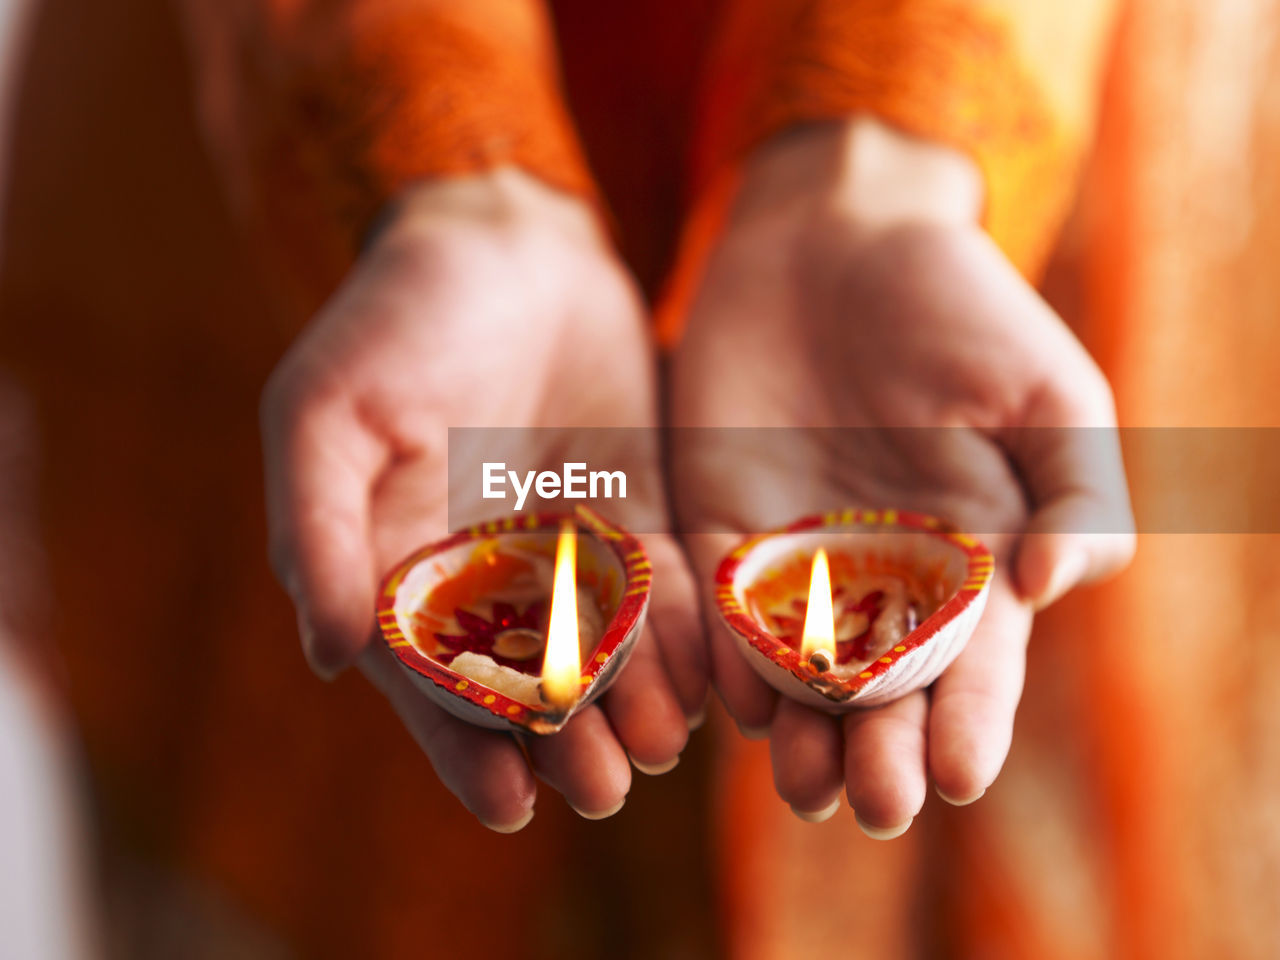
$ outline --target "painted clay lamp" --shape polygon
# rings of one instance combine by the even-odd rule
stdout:
[[[982,616],[995,567],[992,555],[979,541],[928,515],[906,511],[852,509],[803,519],[777,531],[749,537],[723,559],[716,573],[715,594],[718,610],[748,661],[777,690],[803,703],[833,713],[886,703],[931,684],[961,651]]]
[[[586,507],[570,513],[534,513],[475,525],[416,552],[390,571],[380,589],[378,619],[381,636],[415,685],[435,702],[466,721],[489,728],[543,734],[558,732],[575,712],[596,699],[617,677],[641,632],[649,600],[652,571],[640,541]]]

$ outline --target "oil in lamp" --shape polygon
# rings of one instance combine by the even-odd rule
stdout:
[[[488,728],[546,734],[557,732],[577,710],[595,700],[617,678],[640,633],[649,602],[651,566],[639,541],[589,508],[580,507],[572,513],[537,513],[478,524],[416,552],[389,572],[380,589],[378,619],[381,636],[415,684],[435,702],[466,721]]]
[[[777,690],[799,701],[832,713],[885,703],[931,684],[962,650],[980,618],[988,597],[995,559],[979,541],[932,516],[908,511],[850,509],[802,519],[782,529],[748,538],[723,559],[716,573],[715,594],[718,610],[748,661]]]

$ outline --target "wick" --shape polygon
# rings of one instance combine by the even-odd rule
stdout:
[[[833,657],[828,651],[822,650],[818,650],[811,654],[809,658],[810,667],[817,673],[822,674],[828,672],[832,666]]]
[[[553,710],[564,712],[569,710],[577,699],[572,696],[563,700],[557,699],[549,695],[546,689],[545,683],[540,682],[538,688],[539,698],[544,705]]]

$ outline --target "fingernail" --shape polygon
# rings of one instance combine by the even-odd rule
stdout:
[[[333,683],[342,672],[340,669],[331,669],[319,666],[313,663],[312,666],[313,672],[323,681],[327,683]]]
[[[1060,599],[1078,582],[1085,572],[1087,561],[1085,554],[1077,550],[1066,554],[1056,566],[1044,591],[1032,606],[1037,612],[1046,608]]]
[[[696,730],[703,726],[707,718],[707,707],[704,705],[696,714],[686,717],[689,731]]]
[[[791,810],[797,817],[806,822],[813,823],[821,823],[830,819],[837,811],[841,804],[841,798],[837,797],[829,806],[817,811],[804,811],[792,805]]]
[[[867,824],[855,811],[855,819],[860,828],[868,837],[878,840],[890,840],[905,834],[913,822],[914,818],[910,818],[903,823],[896,826],[883,828]]]
[[[333,667],[320,663],[313,657],[308,657],[308,662],[314,674],[327,683],[331,683],[343,672],[341,667]]]
[[[600,812],[588,812],[577,808],[570,804],[571,808],[582,818],[593,821],[606,819],[614,815],[620,811],[625,804],[626,799],[625,797],[613,807],[607,810]]]
[[[657,764],[647,764],[637,760],[634,756],[629,755],[632,765],[639,771],[647,775],[656,776],[667,773],[678,765],[680,759],[679,754],[668,761]]]
[[[321,679],[327,682],[331,682],[341,673],[341,668],[336,668],[320,663],[315,653],[316,649],[316,642],[315,631],[303,606],[299,605],[297,612],[297,627],[304,655],[313,672]]]
[[[755,741],[767,739],[769,735],[769,726],[753,727],[745,725],[739,722],[737,725],[740,732],[744,738]]]
[[[985,795],[986,790],[985,788],[972,797],[965,799],[951,797],[935,784],[935,791],[940,798],[949,804],[956,806],[965,806],[975,802]]]
[[[296,623],[301,645],[309,660],[315,644],[314,629],[301,606],[296,610]]]
[[[496,824],[480,819],[480,823],[489,830],[501,834],[512,834],[518,832],[528,825],[533,818],[535,812],[533,808],[530,808],[523,817],[509,824]]]

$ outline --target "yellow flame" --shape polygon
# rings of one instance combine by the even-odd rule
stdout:
[[[802,639],[802,655],[807,658],[820,650],[825,651],[833,656],[836,650],[833,602],[828,558],[825,549],[819,547],[813,558],[809,594]]]
[[[564,520],[561,525],[557,546],[554,577],[542,676],[542,693],[545,700],[553,706],[566,707],[574,702],[578,696],[580,663],[576,579],[576,529],[573,520]]]

